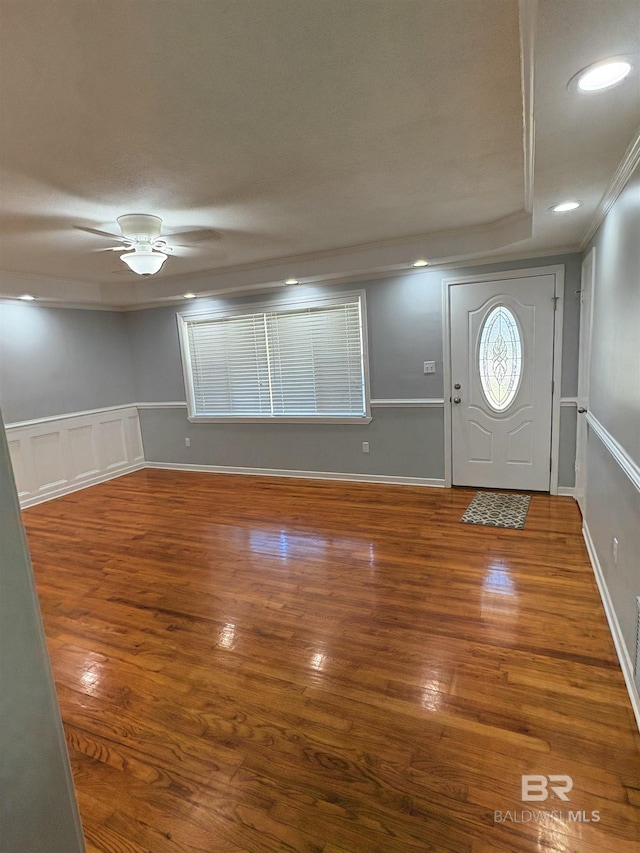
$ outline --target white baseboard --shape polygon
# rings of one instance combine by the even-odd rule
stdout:
[[[235,474],[306,479],[315,479],[339,481],[376,483],[402,485],[410,485],[437,488],[445,488],[445,483],[444,479],[393,476],[389,475],[325,472],[296,470],[240,467],[207,465],[194,465],[178,463],[163,463],[147,461],[145,467],[156,469],[160,469],[227,474]]]
[[[567,496],[575,498],[576,494],[575,491],[575,487],[569,487],[559,486],[557,492],[558,496]]]
[[[640,731],[640,697],[634,681],[634,667],[629,655],[613,605],[595,547],[586,522],[583,525],[583,535],[611,633],[635,717],[638,728]]]
[[[20,500],[20,506],[22,510],[50,500],[117,478],[129,473],[145,468],[146,464],[142,461],[131,464],[121,468],[102,473],[94,477],[66,484],[57,489],[50,490],[41,494],[32,495]]]

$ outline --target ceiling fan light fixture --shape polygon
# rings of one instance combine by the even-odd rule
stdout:
[[[120,256],[122,261],[129,266],[132,271],[140,275],[147,276],[156,274],[161,268],[167,256],[160,252],[155,252],[152,250],[142,250],[139,248],[133,252],[124,254]]]

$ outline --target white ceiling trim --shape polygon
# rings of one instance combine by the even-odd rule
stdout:
[[[75,302],[84,306],[100,307],[102,303],[102,296],[99,284],[76,281],[32,274],[20,273],[0,270],[0,299],[9,299],[14,300],[24,294],[28,293],[40,298],[46,293],[46,301],[51,302],[61,301],[65,303],[63,307],[69,307],[71,302]]]
[[[560,256],[581,252],[581,247],[575,244],[555,248],[551,251],[547,249],[517,251],[497,254],[492,253],[487,257],[478,256],[434,264],[428,267],[415,269],[406,265],[384,270],[370,270],[332,276],[318,277],[305,283],[315,286],[349,284],[366,281],[418,275],[455,269],[470,268],[542,258],[547,258],[554,263]],[[97,303],[87,300],[72,300],[47,297],[38,297],[36,304],[42,307],[53,308],[126,312],[187,304],[182,294],[174,294],[142,302],[128,303]],[[197,294],[199,299],[226,297],[240,298],[256,293],[273,291],[284,287],[282,282],[260,284],[243,288],[231,287],[202,291]],[[29,291],[26,287],[13,294],[0,293],[0,303],[5,302],[15,304],[21,294]]]
[[[523,210],[502,219],[465,228],[440,231],[272,260],[190,273],[182,275],[146,278],[136,277],[126,282],[110,284],[93,283],[0,270],[0,299],[14,300],[24,293],[33,293],[41,304],[53,305],[62,301],[66,307],[114,308],[121,309],[134,303],[146,306],[181,299],[181,293],[197,281],[203,284],[193,292],[203,295],[247,292],[281,286],[284,280],[293,276],[308,283],[392,275],[405,270],[415,258],[426,257],[439,266],[475,258],[489,252],[493,253],[528,239],[532,232],[532,215]]]
[[[520,49],[521,65],[521,77],[523,108],[523,139],[524,161],[524,206],[527,211],[533,210],[534,185],[535,145],[534,88],[535,44],[537,13],[537,0],[519,0]]]
[[[513,245],[529,238],[532,232],[532,215],[523,210],[502,219],[462,229],[454,229],[342,249],[303,255],[266,262],[229,267],[172,277],[165,276],[136,281],[134,288],[127,284],[102,285],[103,301],[122,306],[133,303],[145,303],[174,298],[188,288],[198,294],[233,290],[237,292],[281,285],[288,278],[293,277],[305,283],[324,281],[339,277],[367,276],[376,271],[393,274],[408,267],[415,258],[426,257],[437,263],[472,258]]]
[[[250,272],[278,268],[285,265],[297,265],[337,259],[342,262],[350,256],[362,257],[369,253],[392,252],[397,249],[402,250],[402,260],[408,263],[414,259],[414,251],[422,251],[427,258],[434,260],[460,257],[460,243],[465,245],[464,256],[497,249],[528,238],[532,232],[532,219],[527,211],[522,210],[501,219],[464,228],[451,229],[362,244],[279,258],[272,260],[217,268],[175,276],[163,277],[162,281],[180,283],[206,276],[215,277],[238,272]]]
[[[581,239],[580,249],[585,250],[626,185],[640,162],[640,127],[639,127],[621,162],[616,171],[609,187],[603,196]]]
[[[552,249],[524,250],[517,252],[494,254],[484,257],[467,258],[463,261],[457,260],[430,265],[426,269],[403,266],[392,269],[369,271],[314,279],[299,285],[303,287],[307,284],[312,286],[350,284],[359,282],[419,275],[450,270],[474,269],[486,266],[542,258],[548,259],[549,263],[557,263],[559,258],[565,255],[580,252],[580,246],[573,244]],[[199,299],[226,297],[239,298],[252,294],[282,289],[284,285],[279,282],[275,284],[258,285],[251,287],[204,291],[197,294]],[[185,304],[184,296],[180,295],[166,297],[143,303],[116,305],[104,310],[116,310],[126,312]],[[87,305],[88,310],[94,306]]]

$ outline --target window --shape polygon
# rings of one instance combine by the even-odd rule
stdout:
[[[496,411],[505,411],[513,401],[518,391],[522,371],[521,338],[516,319],[510,310],[504,306],[498,306],[492,310],[486,318],[482,328],[478,358],[481,383],[485,397],[490,407]]]
[[[363,422],[369,419],[362,295],[351,295],[339,299],[325,300],[242,314],[186,313],[178,316],[190,419],[197,420],[253,420],[314,421],[331,420]]]

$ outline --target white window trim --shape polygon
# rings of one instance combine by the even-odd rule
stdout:
[[[189,422],[196,423],[227,423],[328,424],[366,424],[372,422],[371,407],[367,323],[366,294],[365,290],[359,290],[332,294],[328,296],[314,296],[257,303],[247,303],[222,309],[212,309],[189,310],[177,313],[178,331]],[[257,313],[275,311],[301,310],[312,307],[329,307],[359,300],[362,339],[365,412],[365,416],[331,417],[298,416],[214,416],[196,415],[190,353],[188,343],[187,323],[196,320],[215,320],[230,317],[239,317]]]

